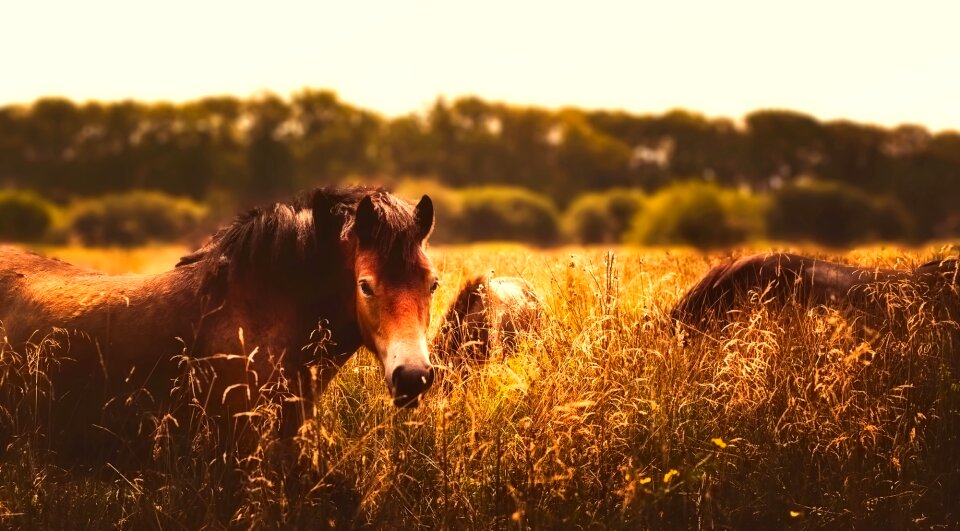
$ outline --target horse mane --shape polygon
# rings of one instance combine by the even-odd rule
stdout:
[[[822,268],[825,263],[795,255],[779,253],[767,253],[748,256],[730,260],[711,268],[703,278],[681,298],[671,312],[671,317],[682,322],[695,323],[714,318],[720,318],[728,311],[734,307],[738,298],[753,289],[765,289],[772,283],[776,283],[775,289],[779,296],[785,296],[790,293],[804,268],[810,267],[809,262],[819,263]]]
[[[728,261],[711,268],[702,279],[687,292],[670,312],[673,319],[684,322],[701,320],[718,304],[718,299],[715,290],[722,280],[730,277],[736,269],[736,264],[740,261]]]
[[[336,203],[329,211],[342,220],[340,240],[345,241],[353,238],[357,206],[366,195],[371,198],[375,215],[380,222],[373,228],[372,242],[365,243],[366,248],[372,250],[380,256],[386,258],[387,272],[404,273],[411,267],[419,266],[423,264],[422,244],[426,237],[421,234],[416,219],[415,206],[391,194],[383,188],[361,188],[363,193],[351,195],[349,201]],[[314,205],[319,204],[315,198]]]
[[[198,263],[205,273],[205,283],[214,278],[224,280],[227,272],[232,275],[250,272],[289,275],[306,265],[310,267],[333,267],[333,257],[340,255],[337,243],[352,239],[357,204],[365,197],[370,197],[379,220],[369,248],[399,264],[411,263],[419,256],[421,242],[418,237],[413,207],[409,203],[390,194],[383,188],[357,185],[322,187],[269,206],[253,208],[237,216],[231,223],[215,232],[200,249],[181,258],[176,268]]]

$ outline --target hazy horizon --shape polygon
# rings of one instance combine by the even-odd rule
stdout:
[[[960,47],[960,35],[951,27],[960,17],[960,4],[925,2],[907,7],[859,1],[837,4],[820,0],[795,8],[748,0],[721,5],[695,2],[654,3],[601,2],[584,9],[538,1],[518,5],[497,1],[479,8],[432,1],[411,2],[401,5],[361,2],[330,4],[281,1],[266,9],[216,0],[197,5],[177,0],[155,10],[113,0],[98,0],[81,5],[38,2],[5,8],[0,44],[8,52],[0,92],[0,104],[26,104],[46,96],[62,96],[77,101],[186,101],[219,94],[246,97],[264,90],[285,96],[305,87],[335,90],[344,101],[391,117],[424,110],[437,99],[473,95],[492,101],[551,108],[572,107],[658,114],[676,108],[737,120],[757,109],[787,109],[809,114],[821,120],[844,119],[888,127],[906,123],[926,126],[934,131],[960,130],[960,79],[954,54]]]

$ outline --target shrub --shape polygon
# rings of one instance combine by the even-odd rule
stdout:
[[[583,194],[568,207],[564,219],[565,232],[575,241],[583,244],[620,242],[639,211],[643,208],[645,197],[641,191],[629,189],[612,189],[604,192]]]
[[[912,222],[902,207],[895,200],[888,198],[877,198],[857,189],[833,182],[806,179],[783,187],[774,194],[769,219],[771,235],[777,238],[796,240],[810,240],[822,244],[838,246],[876,239],[890,240],[908,237],[912,231]]]
[[[56,207],[51,203],[29,191],[9,190],[0,192],[0,239],[14,241],[35,241],[43,238],[53,223],[56,213]]]
[[[395,194],[416,204],[424,194],[430,196],[434,206],[435,214],[435,223],[433,232],[429,240],[433,243],[453,243],[463,241],[463,236],[457,233],[458,222],[462,216],[462,204],[461,195],[455,190],[447,187],[434,180],[408,178],[400,181],[392,190]]]
[[[627,242],[651,245],[684,244],[702,248],[730,245],[750,239],[762,237],[765,232],[765,219],[766,201],[762,198],[732,189],[725,189],[709,183],[690,181],[673,185],[658,192],[648,200],[644,209],[635,217],[633,226],[625,238]]]
[[[170,196],[159,192],[136,191],[128,193],[109,195],[94,199],[80,201],[71,206],[69,214],[70,229],[85,245],[114,245],[129,246],[138,245],[151,241],[167,241],[182,237],[197,228],[205,216],[205,208],[191,200]]]
[[[521,188],[507,187],[479,187],[462,189],[458,193],[462,207],[459,218],[454,221],[455,232],[468,241],[489,240],[505,240],[550,243],[556,241],[559,230],[559,216],[553,202],[544,196]]]

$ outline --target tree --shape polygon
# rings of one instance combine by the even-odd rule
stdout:
[[[249,180],[244,193],[251,198],[275,197],[289,193],[295,188],[294,159],[287,141],[291,131],[286,127],[291,116],[291,109],[282,99],[268,93],[252,101],[245,107],[245,115],[250,124],[247,141],[247,168]]]
[[[825,124],[824,129],[825,140],[824,160],[820,167],[820,176],[825,179],[849,184],[866,189],[874,189],[878,186],[877,179],[880,167],[884,162],[883,146],[886,142],[887,134],[883,129],[875,126],[857,124],[849,121],[835,121]]]
[[[772,110],[752,112],[746,117],[750,179],[755,188],[766,189],[773,179],[791,180],[800,175],[817,175],[824,158],[824,135],[822,127],[818,121],[807,115],[790,111]]]
[[[567,202],[581,190],[599,190],[617,186],[629,186],[631,151],[629,147],[616,139],[595,130],[584,119],[582,114],[572,111],[564,113],[561,125],[562,139],[558,146],[558,164],[560,174],[554,184],[545,189],[562,202]]]
[[[291,136],[294,145],[298,177],[297,182],[301,188],[317,182],[330,182],[354,173],[369,175],[380,170],[379,155],[382,121],[377,115],[339,102],[335,93],[328,91],[317,91],[306,89],[294,95],[291,102],[293,123],[297,125]]]
[[[84,126],[81,114],[73,102],[63,98],[44,98],[35,102],[31,107],[22,129],[24,148],[24,169],[32,187],[49,190],[50,195],[57,197],[66,196],[75,184],[70,182],[75,178],[70,171],[77,154],[75,142]]]
[[[27,179],[22,173],[25,165],[23,156],[26,148],[23,132],[25,109],[15,106],[0,107],[0,185],[8,187],[27,185]]]

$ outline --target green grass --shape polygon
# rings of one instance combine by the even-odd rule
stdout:
[[[443,284],[435,299],[433,331],[463,279],[482,272],[525,277],[544,295],[548,317],[543,328],[521,337],[516,354],[443,376],[454,385],[432,391],[415,411],[397,410],[390,404],[377,361],[362,350],[312,407],[314,415],[297,437],[298,468],[274,455],[279,443],[269,434],[277,412],[268,402],[256,408],[261,445],[247,460],[224,459],[207,439],[198,436],[190,452],[160,454],[155,463],[140,470],[79,474],[61,470],[28,444],[8,449],[0,470],[0,526],[46,528],[284,528],[288,527],[457,528],[736,528],[955,527],[960,521],[960,472],[957,365],[956,324],[936,321],[917,309],[906,338],[865,334],[839,314],[823,308],[775,314],[759,307],[709,336],[675,332],[665,313],[717,258],[684,250],[582,249],[534,250],[518,246],[434,248],[432,254]],[[930,250],[862,249],[837,258],[884,267],[906,267],[930,256]],[[241,471],[242,485],[233,500],[223,500],[222,483],[235,467]],[[16,356],[3,352],[10,367]]]

